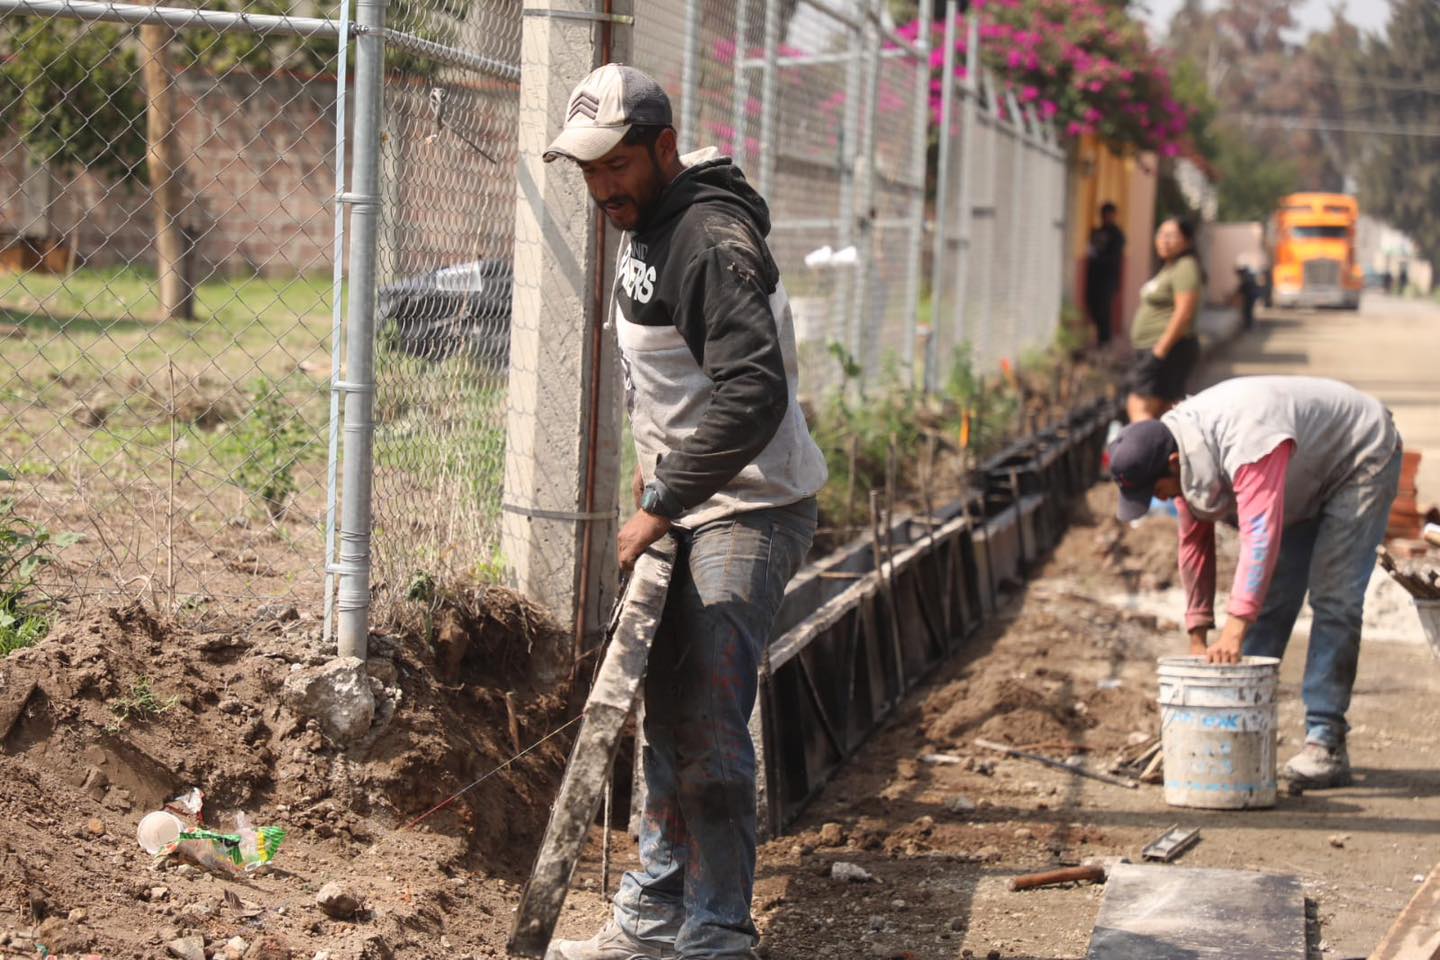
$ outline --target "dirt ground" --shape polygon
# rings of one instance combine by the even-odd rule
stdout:
[[[199,935],[207,952],[262,958],[499,957],[564,758],[565,736],[545,742],[415,829],[396,829],[515,753],[503,694],[512,690],[520,742],[531,744],[567,717],[565,699],[528,684],[528,648],[537,631],[555,629],[534,612],[497,593],[468,597],[408,639],[378,643],[368,668],[382,705],[376,732],[350,750],[339,750],[282,702],[284,677],[326,660],[309,619],[228,624],[203,633],[155,620],[139,609],[104,612],[61,626],[41,644],[0,664],[0,957],[92,954],[116,958],[165,956],[170,941]],[[1284,799],[1274,811],[1207,813],[1166,808],[1157,785],[1130,791],[977,750],[972,738],[988,737],[1103,769],[1119,748],[1156,730],[1153,658],[1181,646],[1180,628],[1135,603],[1173,591],[1173,520],[1156,516],[1131,529],[1108,520],[1111,493],[1099,487],[1048,564],[972,642],[969,653],[938,671],[827,789],[794,832],[762,847],[755,903],[768,958],[1083,957],[1103,889],[1090,886],[1009,894],[1004,883],[1013,874],[1102,855],[1129,855],[1175,822],[1201,827],[1204,839],[1178,863],[1298,873],[1315,905],[1316,957],[1366,955],[1440,853],[1436,814],[1440,671],[1422,647],[1393,643],[1367,644],[1352,714],[1357,786]],[[237,810],[289,832],[273,867],[252,876],[215,875],[186,863],[153,862],[134,841],[138,818],[191,785],[204,789],[211,821],[223,827]],[[562,919],[561,934],[583,934],[604,917],[597,830]],[[1282,756],[1298,744],[1300,641],[1285,663]],[[316,905],[316,892],[330,880],[353,886],[361,909],[350,919],[332,919]],[[164,713],[118,717],[115,705],[135,698],[143,675]],[[836,860],[860,865],[876,883],[838,884],[828,875]],[[616,869],[634,863],[633,842],[616,835]],[[961,762],[935,766],[922,757],[950,753]]]
[[[1367,644],[1351,713],[1356,786],[1283,798],[1273,811],[1207,812],[1166,807],[1158,784],[1130,791],[976,749],[972,737],[998,738],[1059,759],[1074,752],[1099,769],[1131,736],[1157,732],[1154,659],[1185,648],[1180,624],[1124,609],[1124,596],[1163,595],[1174,576],[1174,520],[1154,516],[1132,530],[1110,520],[1113,492],[1096,487],[1088,506],[1047,565],[974,640],[970,654],[943,668],[829,786],[792,835],[771,841],[761,850],[755,904],[768,958],[905,958],[924,960],[995,956],[1033,960],[1084,957],[1104,888],[1090,885],[1010,894],[1004,885],[1012,875],[1121,854],[1138,862],[1141,847],[1175,823],[1201,828],[1202,840],[1175,865],[1290,872],[1299,876],[1315,909],[1311,953],[1317,957],[1366,957],[1440,854],[1436,796],[1440,794],[1440,668],[1422,646],[1391,643]],[[1283,665],[1281,759],[1298,748],[1303,732],[1298,686],[1305,649],[1298,636]],[[578,935],[600,921],[605,909],[587,870],[589,888],[572,895],[562,930]],[[857,864],[877,878],[874,884],[836,883],[829,872],[837,860]],[[921,758],[937,751],[959,756],[961,764],[931,765]]]

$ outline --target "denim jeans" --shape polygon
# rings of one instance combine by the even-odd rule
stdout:
[[[640,940],[673,943],[682,960],[739,960],[750,956],[758,937],[749,912],[754,879],[756,835],[756,760],[748,726],[757,695],[758,671],[786,586],[809,550],[816,524],[816,502],[812,498],[792,506],[741,513],[678,534],[679,548],[665,611],[653,645],[644,688],[644,770],[647,792],[640,822],[640,869],[625,874],[614,901],[615,921]]]
[[[1345,720],[1358,665],[1365,590],[1375,565],[1375,550],[1383,539],[1399,479],[1402,458],[1399,451],[1375,477],[1351,482],[1337,490],[1323,505],[1318,516],[1283,529],[1279,558],[1262,611],[1246,635],[1244,654],[1282,658],[1308,588],[1313,617],[1303,683],[1307,742],[1333,747],[1343,745],[1348,728]]]

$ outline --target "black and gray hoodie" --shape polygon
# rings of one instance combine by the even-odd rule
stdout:
[[[645,482],[657,481],[665,507],[683,511],[678,523],[691,528],[741,511],[792,504],[816,494],[828,478],[823,456],[811,437],[796,398],[798,383],[794,330],[788,298],[765,240],[770,228],[768,207],[731,161],[712,148],[682,157],[687,169],[667,187],[651,220],[622,244],[615,291],[615,322],[636,449]]]

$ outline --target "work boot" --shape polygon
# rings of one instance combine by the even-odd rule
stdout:
[[[1307,741],[1301,751],[1287,763],[1283,774],[1294,783],[1305,788],[1324,788],[1345,786],[1352,782],[1351,769],[1347,750],[1344,744],[1333,746]]]
[[[634,938],[611,920],[595,937],[585,941],[553,941],[547,950],[544,960],[675,960],[677,955],[672,944],[663,942],[645,941]]]

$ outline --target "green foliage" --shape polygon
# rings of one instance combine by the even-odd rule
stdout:
[[[1215,164],[1219,180],[1219,219],[1223,221],[1266,220],[1275,210],[1280,198],[1302,188],[1301,175],[1295,164],[1282,156],[1270,155],[1249,136],[1223,128],[1215,133],[1216,150]]]
[[[240,31],[218,32],[206,30],[187,29],[176,33],[174,45],[176,66],[181,67],[200,66],[218,75],[235,68],[252,73],[268,73],[276,71],[321,72],[333,69],[339,43],[333,38],[303,38],[274,35],[266,36]],[[289,0],[206,0],[205,9],[265,15],[311,15]]]
[[[17,512],[17,500],[11,496],[0,499],[0,657],[37,642],[48,632],[50,618],[47,608],[29,600],[42,569],[56,562],[56,552],[79,541],[79,534],[56,534],[43,525],[20,516]],[[10,482],[13,478],[9,472],[0,469],[0,482]]]
[[[0,20],[0,123],[14,130],[41,162],[64,166],[87,167],[121,180],[141,175],[145,158],[145,103],[134,45],[126,42],[130,28],[53,18],[7,17]]]
[[[829,349],[840,368],[843,386],[818,405],[811,424],[812,434],[826,459],[830,480],[819,496],[824,523],[831,527],[858,529],[869,523],[869,493],[883,489],[892,452],[898,467],[896,497],[903,497],[919,488],[915,466],[925,455],[925,447],[933,439],[939,448],[949,448],[953,452],[965,444],[967,456],[977,461],[997,449],[1007,439],[1016,422],[1020,398],[1006,379],[987,380],[976,368],[968,346],[955,350],[943,388],[926,396],[890,372],[874,388],[862,395],[850,388],[863,372],[853,357],[833,343]]]
[[[276,521],[282,517],[292,495],[296,492],[295,467],[312,442],[311,432],[280,389],[268,378],[256,380],[250,393],[251,409],[234,427],[231,433],[232,447],[237,449],[240,461],[231,474],[231,482],[243,489]]]
[[[110,701],[109,706],[113,719],[107,727],[108,731],[113,733],[129,722],[150,722],[172,711],[179,701],[178,695],[162,699],[154,690],[149,676],[141,675],[132,684],[127,694],[119,696]]]

